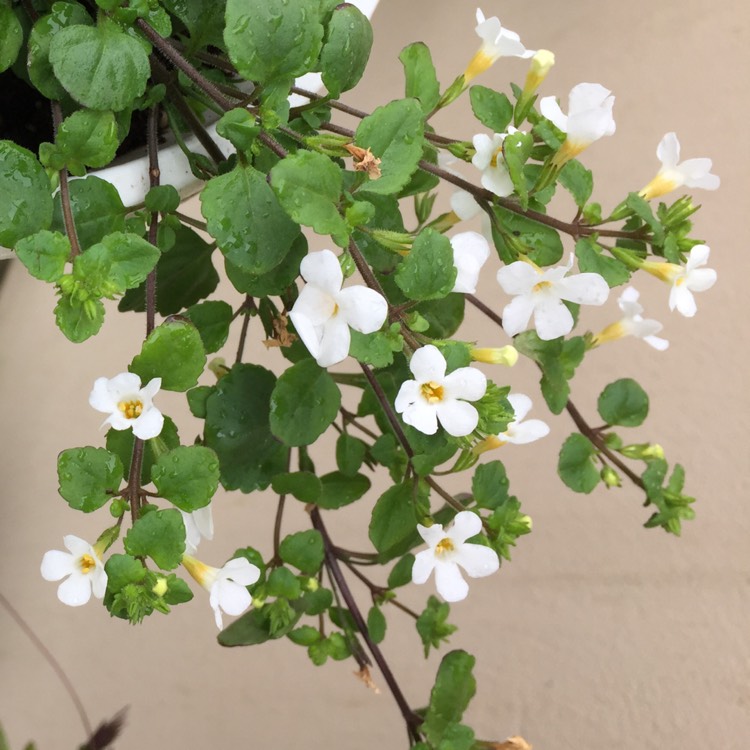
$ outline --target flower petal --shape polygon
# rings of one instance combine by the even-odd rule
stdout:
[[[226,613],[230,615],[238,615],[245,611],[252,604],[252,597],[245,587],[235,582],[227,580],[218,580],[211,589],[212,596],[215,589],[217,592],[218,602],[221,609]]]
[[[80,606],[84,605],[90,600],[91,594],[91,583],[89,577],[75,572],[58,587],[57,594],[59,600],[63,603],[69,606]]]
[[[697,306],[693,294],[683,283],[682,285],[674,285],[670,291],[669,306],[671,310],[677,309],[683,315],[687,317],[693,317],[697,311]]]
[[[335,295],[340,291],[343,281],[343,273],[337,257],[332,251],[326,249],[310,253],[302,260],[300,267],[300,273],[308,284],[312,284],[328,294]]]
[[[554,96],[549,96],[541,98],[539,105],[541,114],[547,119],[551,121],[560,131],[567,132],[567,127],[568,117],[563,113],[559,104]]]
[[[452,562],[439,562],[435,568],[435,582],[437,591],[446,602],[454,602],[464,600],[468,594],[469,587],[463,578],[457,565]]]
[[[239,558],[235,558],[227,562],[221,569],[221,576],[225,579],[230,579],[239,584],[246,586],[254,584],[260,577],[260,569],[244,557]]]
[[[394,404],[397,413],[402,413],[420,398],[420,384],[413,380],[403,382],[396,397]]]
[[[481,519],[477,514],[470,511],[462,511],[457,513],[453,521],[452,527],[448,530],[448,535],[452,541],[457,544],[462,544],[468,539],[481,532],[482,528],[482,523]]]
[[[290,316],[304,316],[315,326],[321,326],[334,314],[336,307],[336,301],[335,296],[311,284],[307,284],[302,290],[290,312]]]
[[[405,423],[412,426],[416,429],[425,434],[431,435],[437,433],[438,424],[436,407],[420,398],[413,404],[403,411],[402,418]]]
[[[578,304],[601,305],[607,301],[609,295],[610,287],[601,275],[596,273],[581,273],[559,280],[555,286],[555,292],[561,298]]]
[[[483,187],[499,197],[506,197],[511,195],[515,189],[511,178],[508,171],[503,162],[494,167],[490,166],[484,169],[481,179],[481,183]]]
[[[444,378],[447,365],[444,357],[438,348],[430,344],[420,348],[415,352],[410,361],[410,369],[418,383],[437,382],[441,384]]]
[[[107,574],[100,562],[98,561],[95,569],[89,573],[92,592],[95,597],[100,599],[104,597],[106,590],[108,579]]]
[[[145,440],[151,439],[156,437],[161,433],[164,422],[164,418],[160,411],[153,406],[146,410],[137,418],[131,422],[133,433],[136,437]]]
[[[345,319],[340,315],[336,315],[328,320],[323,327],[323,333],[320,344],[320,350],[315,358],[320,367],[327,367],[343,361],[348,357],[351,340],[351,333]]]
[[[531,398],[524,394],[520,393],[511,393],[506,397],[514,411],[514,422],[517,423],[523,420],[532,408],[532,402]]]
[[[486,546],[478,544],[466,544],[461,547],[459,552],[454,559],[466,572],[471,578],[478,578],[490,575],[498,571],[500,566],[498,555],[494,550]]]
[[[412,569],[412,582],[416,584],[424,584],[428,579],[435,567],[436,563],[435,553],[431,548],[420,552],[416,554]]]
[[[434,547],[447,535],[441,524],[436,523],[428,527],[417,524],[417,531],[425,542],[432,547]]]
[[[72,573],[75,569],[74,556],[70,554],[57,550],[51,550],[44,554],[41,565],[41,574],[44,579],[48,581],[57,581]]]
[[[534,322],[537,334],[541,340],[551,340],[566,335],[572,331],[574,324],[573,316],[562,301],[553,295],[541,293],[536,295],[534,314]]]
[[[452,211],[462,220],[468,220],[479,214],[482,211],[480,206],[472,195],[466,191],[460,189],[453,192],[450,202]]]
[[[504,307],[502,315],[503,328],[509,336],[514,336],[527,329],[531,316],[535,309],[535,299],[533,294],[523,294],[516,297],[508,304]]]
[[[475,407],[465,401],[451,400],[444,400],[436,405],[435,412],[443,428],[451,435],[455,437],[461,437],[471,434],[478,424],[479,415]]]
[[[704,244],[695,246],[689,251],[687,262],[685,267],[688,272],[707,263],[710,255],[710,247]]]
[[[528,294],[541,279],[541,275],[530,264],[523,261],[516,261],[499,269],[497,273],[497,280],[503,290],[510,295]]]
[[[342,315],[347,324],[356,331],[366,334],[374,332],[380,329],[386,320],[388,312],[388,306],[386,301],[380,293],[361,285],[356,285],[342,290],[335,299],[340,308],[339,315]]]
[[[501,436],[507,442],[518,445],[530,443],[542,438],[549,434],[550,430],[549,426],[544,421],[537,419],[530,419],[510,426],[506,433]]]
[[[482,398],[485,394],[487,386],[487,377],[479,370],[472,367],[464,367],[456,370],[446,376],[444,380],[444,386],[446,391],[445,398],[450,399],[463,399],[469,401],[475,401]]]
[[[162,379],[160,378],[153,378],[139,391],[143,401],[150,403],[161,387]]]
[[[701,292],[710,289],[715,283],[717,279],[717,273],[714,269],[704,268],[698,268],[690,272],[687,276],[685,282],[685,286],[693,292]]]
[[[320,351],[320,343],[322,336],[322,324],[316,327],[309,318],[302,314],[298,314],[293,310],[288,314],[298,336],[313,357],[317,357]]]
[[[676,167],[679,162],[680,154],[680,145],[675,132],[668,132],[662,139],[658,145],[656,153],[658,158],[664,167],[669,168]]]

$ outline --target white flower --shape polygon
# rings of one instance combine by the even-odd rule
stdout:
[[[342,361],[348,356],[351,338],[350,327],[361,333],[371,333],[380,329],[386,319],[388,310],[386,300],[377,292],[361,285],[355,285],[342,290],[343,274],[336,255],[328,249],[308,254],[302,261],[300,271],[307,284],[302,290],[289,315],[300,338],[321,367],[327,367]]]
[[[456,281],[452,290],[454,292],[469,293],[473,294],[476,290],[480,270],[489,257],[490,253],[488,242],[481,234],[471,231],[457,234],[449,239],[453,250],[453,263],[457,270]]]
[[[160,435],[164,421],[163,414],[153,405],[152,398],[160,390],[161,378],[154,378],[142,389],[140,377],[132,373],[122,373],[111,379],[103,377],[97,379],[89,397],[89,404],[98,411],[110,414],[103,424],[110,424],[114,430],[125,430],[132,427],[134,436],[145,441]]]
[[[707,263],[711,249],[705,245],[695,245],[687,255],[687,262],[685,266],[666,262],[642,261],[639,267],[660,279],[672,285],[669,300],[670,311],[676,309],[683,315],[687,317],[692,317],[696,314],[697,308],[693,293],[705,291],[711,288],[717,280],[717,274],[715,270],[701,267]]]
[[[521,42],[518,33],[503,28],[497,16],[486,19],[482,11],[478,8],[476,12],[477,25],[475,31],[482,41],[480,48],[469,63],[464,73],[465,84],[490,67],[495,61],[501,57],[511,56],[525,58],[531,57],[535,51],[527,50]]]
[[[543,116],[553,122],[556,127],[567,134],[567,138],[552,162],[560,166],[576,156],[593,142],[604,136],[610,136],[614,134],[616,127],[612,114],[615,97],[610,95],[610,91],[599,84],[582,83],[573,87],[569,95],[568,115],[563,113],[555,97],[544,97],[540,102],[540,111]]]
[[[207,565],[188,555],[184,555],[182,560],[183,564],[193,578],[204,588],[209,592],[209,603],[214,611],[216,624],[219,629],[223,628],[222,612],[231,615],[238,615],[244,612],[252,604],[252,599],[246,587],[256,582],[260,576],[260,569],[245,558],[236,558],[231,560],[219,569]]]
[[[655,335],[662,330],[663,325],[654,319],[646,319],[642,318],[643,307],[638,303],[639,293],[633,286],[626,288],[618,299],[618,304],[625,317],[619,321],[608,326],[594,337],[594,345],[599,345],[606,342],[616,340],[626,336],[633,336],[641,339],[654,348],[661,351],[666,350],[669,345],[668,341]]]
[[[430,548],[416,554],[412,570],[412,581],[416,584],[424,584],[434,569],[436,589],[445,601],[452,602],[463,600],[468,594],[468,586],[461,573],[459,566],[471,577],[476,578],[490,575],[499,569],[499,558],[495,551],[487,546],[465,542],[482,530],[482,520],[475,514],[469,511],[462,511],[455,516],[452,526],[445,531],[440,523],[427,527],[417,524],[417,531]]]
[[[680,145],[675,132],[669,132],[663,138],[657,148],[657,156],[662,163],[662,167],[654,178],[638,193],[648,201],[678,188],[684,185],[691,188],[700,188],[708,190],[716,190],[720,185],[720,177],[710,173],[712,166],[712,160],[708,158],[696,158],[687,160],[680,163]]]
[[[481,207],[474,197],[467,191],[460,189],[456,189],[452,194],[450,200],[451,210],[462,220],[469,220],[478,215],[482,211]],[[448,169],[451,174],[458,175],[455,171]]]
[[[601,275],[594,273],[582,273],[565,278],[573,263],[572,253],[567,264],[543,270],[525,261],[516,261],[500,269],[497,274],[497,280],[505,292],[516,297],[502,310],[503,328],[512,337],[526,329],[533,313],[535,328],[540,339],[549,340],[568,334],[575,324],[572,315],[562,300],[580,304],[601,305],[607,300],[610,288]]]
[[[69,550],[69,554],[58,550],[52,550],[45,553],[41,565],[41,575],[45,580],[55,581],[68,577],[58,588],[57,594],[60,601],[70,606],[81,606],[88,602],[93,591],[94,597],[103,598],[107,584],[107,576],[97,550],[84,540],[74,535],[67,535],[63,538],[64,546]]]
[[[513,193],[514,187],[503,156],[503,143],[507,136],[520,131],[510,125],[507,133],[495,134],[491,137],[485,134],[476,134],[472,140],[476,152],[472,159],[472,164],[482,171],[481,184],[487,190],[500,197],[507,197]]]
[[[212,541],[214,534],[214,528],[211,505],[210,504],[191,513],[180,510],[184,523],[186,534],[186,554],[193,555],[196,551],[202,537]]]
[[[544,421],[537,419],[525,420],[526,416],[532,408],[532,400],[526,395],[519,393],[510,393],[507,398],[514,411],[514,420],[508,424],[507,430],[496,437],[502,444],[509,443],[519,445],[530,443],[540,439],[549,434],[550,428]]]
[[[439,423],[451,435],[457,437],[469,435],[478,425],[478,413],[475,407],[466,402],[478,400],[485,394],[487,382],[483,372],[471,367],[459,368],[446,376],[447,363],[440,351],[434,345],[427,345],[417,350],[411,358],[410,368],[416,379],[404,382],[401,386],[395,401],[396,411],[402,414],[404,422],[427,434],[435,434]]]

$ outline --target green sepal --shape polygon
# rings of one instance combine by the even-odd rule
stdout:
[[[65,450],[58,457],[57,466],[59,486],[58,490],[60,494],[72,508],[88,513],[98,509],[111,500],[119,488],[123,477],[123,467],[119,457],[104,448],[85,447]]]
[[[445,640],[457,630],[457,626],[448,623],[447,619],[450,613],[450,605],[446,602],[441,602],[437,597],[430,595],[425,608],[416,621],[416,628],[423,644],[425,659],[428,655],[431,648],[438,649]]]
[[[135,557],[150,557],[162,570],[171,570],[179,565],[185,550],[185,529],[183,520],[179,511],[175,509],[155,510],[144,515],[136,521],[124,538],[124,546],[127,553]]]
[[[219,485],[219,466],[217,456],[211,449],[202,446],[194,445],[192,446],[179,446],[159,456],[151,470],[151,478],[160,496],[164,498],[181,510],[190,513],[209,504]]]
[[[161,386],[164,390],[185,391],[197,384],[198,377],[202,373],[206,363],[206,356],[199,333],[192,324],[179,320],[164,322],[153,330],[143,343],[140,354],[135,357],[129,367],[129,371],[137,373],[143,382],[147,382],[153,378],[159,377],[163,380]]]

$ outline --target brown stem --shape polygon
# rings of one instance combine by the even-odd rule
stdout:
[[[502,318],[484,303],[475,296],[471,294],[466,294],[465,297],[468,302],[478,309],[490,319],[502,328]]]
[[[149,179],[150,189],[160,185],[160,173],[158,157],[158,126],[159,104],[152,106],[149,112],[147,128],[147,136],[149,167]],[[156,267],[147,275],[145,288],[146,316],[146,333],[147,337],[154,329],[155,323],[157,284],[157,276]],[[157,247],[159,218],[158,212],[154,211],[151,215],[148,233],[148,242]]]
[[[240,363],[242,360],[250,321],[250,317],[247,311],[245,310],[237,352],[235,360],[235,364]]]
[[[420,740],[418,728],[422,722],[421,718],[412,710],[405,698],[382,652],[370,637],[366,622],[354,598],[333,551],[334,547],[323,522],[318,508],[313,508],[310,513],[313,525],[321,534],[324,544],[326,565],[351,614],[355,624],[380,670],[401,712],[411,739],[416,742]]]
[[[71,205],[68,178],[68,172],[67,168],[62,168],[59,173],[61,206],[66,233],[71,245],[71,260],[81,253],[81,248],[76,228]],[[61,104],[57,101],[52,101],[51,105],[54,131],[56,136],[59,127],[63,119]]]
[[[140,488],[144,447],[144,441],[139,438],[134,438],[133,449],[127,489],[127,495],[130,506],[132,524],[134,525],[138,519],[140,507]]]
[[[355,576],[367,586],[374,598],[388,592],[389,588],[377,585],[368,578],[349,561],[345,559],[341,559],[344,564]],[[419,615],[408,607],[400,602],[395,598],[389,598],[386,601],[417,620]]]

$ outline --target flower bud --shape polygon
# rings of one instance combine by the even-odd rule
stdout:
[[[208,364],[208,368],[216,377],[218,381],[229,372],[229,368],[227,367],[225,359],[221,357],[214,357]]]
[[[619,475],[611,466],[605,466],[600,473],[601,479],[608,488],[617,487],[621,487],[621,480]]]
[[[489,364],[496,364],[511,367],[515,365],[519,356],[517,350],[511,345],[507,345],[499,348],[471,348],[470,355],[472,360]]]
[[[555,61],[555,55],[549,50],[540,49],[533,55],[523,90],[523,94],[527,96],[536,91],[548,74]]]
[[[413,235],[407,233],[378,229],[371,231],[372,238],[385,248],[398,252],[409,251],[414,240]]]
[[[316,577],[310,577],[305,584],[305,590],[312,592],[316,592],[319,588],[319,583]]]
[[[161,597],[167,592],[168,588],[167,579],[160,576],[157,580],[155,584],[152,588],[152,591],[156,596]]]
[[[665,454],[663,448],[658,444],[643,443],[641,444],[632,444],[624,446],[618,451],[628,458],[642,460],[664,459]]]

